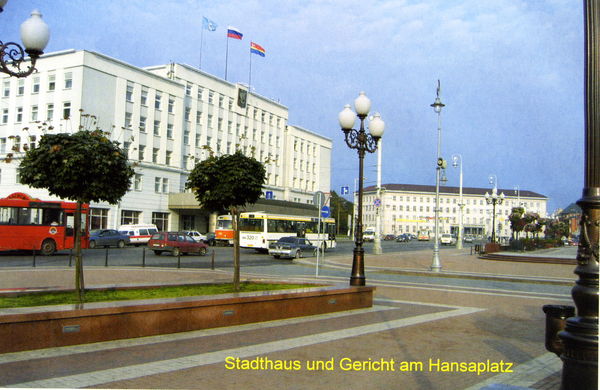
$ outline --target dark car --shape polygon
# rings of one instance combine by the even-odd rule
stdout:
[[[400,234],[396,239],[397,242],[410,242],[411,240],[411,236],[408,234]]]
[[[208,233],[207,234],[205,240],[204,238],[204,243],[205,243],[210,246],[215,246],[216,244],[216,236],[214,232],[210,232]]]
[[[113,229],[96,229],[91,231],[90,230],[89,244],[89,248],[93,249],[97,247],[104,247],[115,246],[122,249],[125,245],[130,243],[130,239],[128,235]]]
[[[385,241],[393,241],[395,238],[396,237],[392,234],[386,234],[384,238]]]
[[[282,237],[276,242],[269,244],[269,254],[274,256],[277,259],[282,257],[293,258],[300,258],[308,254],[312,256],[317,256],[317,247],[311,243],[308,239],[291,236],[287,237]]]
[[[160,232],[154,234],[148,242],[148,246],[157,256],[165,252],[169,252],[174,256],[178,256],[181,254],[195,253],[203,256],[206,255],[208,246],[204,243],[198,242],[186,234],[177,232]]]

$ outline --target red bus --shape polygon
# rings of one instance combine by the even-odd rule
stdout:
[[[0,251],[21,250],[36,250],[46,256],[54,254],[57,250],[61,250],[74,248],[74,224],[77,202],[45,201],[33,198],[24,193],[14,193],[5,198],[0,200]],[[88,248],[88,223],[89,205],[85,203],[82,207],[82,248]]]
[[[220,215],[217,219],[217,225],[215,231],[215,238],[218,245],[232,246],[234,237],[233,230],[232,219],[232,215]]]

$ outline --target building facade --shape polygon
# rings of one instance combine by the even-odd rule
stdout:
[[[90,129],[89,119],[81,114],[89,114],[97,117],[99,128],[111,132],[112,139],[120,142],[135,165],[135,175],[132,187],[118,205],[91,204],[92,228],[113,228],[129,223],[154,223],[161,229],[192,229],[209,232],[215,219],[199,207],[181,214],[179,208],[171,207],[169,194],[183,193],[190,170],[211,153],[218,155],[231,154],[238,150],[265,163],[267,174],[264,192],[266,198],[299,203],[310,204],[316,191],[328,192],[330,187],[331,140],[302,128],[288,125],[288,108],[277,102],[248,91],[247,86],[231,83],[186,65],[174,63],[142,69],[95,52],[69,50],[45,55],[36,63],[38,72],[22,80],[6,76],[0,79],[2,87],[0,126],[0,160],[12,152],[15,156],[14,162],[0,166],[0,198],[18,190],[42,199],[50,199],[46,191],[28,188],[18,183],[18,167],[24,144],[33,147],[50,125],[53,132],[75,132],[81,127]]]
[[[363,229],[376,226],[377,215],[381,212],[381,234],[395,234],[408,233],[415,234],[422,230],[428,231],[433,235],[435,231],[435,219],[436,187],[424,185],[392,184],[381,185],[381,207],[376,207],[377,190],[376,186],[366,187],[363,191]],[[493,192],[489,189],[462,187],[462,203],[463,233],[486,237],[492,235],[493,206],[486,202],[485,194]],[[509,216],[513,207],[523,206],[527,212],[534,212],[545,218],[547,214],[546,209],[547,197],[530,191],[498,189],[498,194],[504,193],[505,197],[503,203],[496,206],[496,237],[505,238],[511,235]],[[440,190],[440,233],[458,234],[460,210],[460,187],[448,187],[442,186]],[[357,198],[355,194],[355,205]]]

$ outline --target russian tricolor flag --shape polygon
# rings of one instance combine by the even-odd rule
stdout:
[[[241,40],[243,35],[240,31],[232,27],[228,27],[227,37],[230,38]]]
[[[265,50],[260,45],[256,44],[253,42],[251,42],[251,53],[260,55],[261,57],[265,57]]]

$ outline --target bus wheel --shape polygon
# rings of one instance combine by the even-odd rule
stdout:
[[[54,240],[50,239],[46,239],[42,242],[41,246],[40,251],[42,255],[47,256],[53,255],[56,251],[56,244]]]

